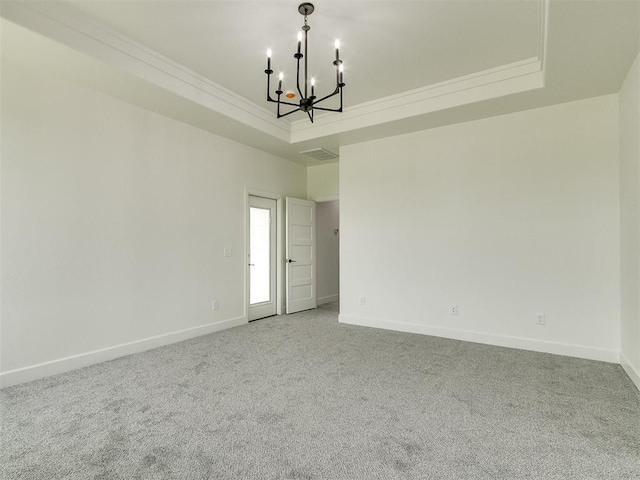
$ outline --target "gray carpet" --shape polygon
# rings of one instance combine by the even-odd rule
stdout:
[[[640,395],[618,365],[338,324],[336,309],[322,308],[285,317],[276,317],[2,391],[2,447],[0,473],[4,479],[527,479],[640,479]]]

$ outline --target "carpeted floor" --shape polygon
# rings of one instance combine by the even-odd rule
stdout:
[[[640,479],[640,393],[617,365],[436,338],[337,324],[337,309],[329,307],[284,317],[276,317],[2,391],[1,479],[440,479]]]

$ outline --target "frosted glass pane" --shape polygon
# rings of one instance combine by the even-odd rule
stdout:
[[[250,207],[250,265],[250,304],[255,304],[270,301],[270,214],[270,210],[256,207]]]

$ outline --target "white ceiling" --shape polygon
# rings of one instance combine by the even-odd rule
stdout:
[[[345,113],[322,116],[313,127],[299,113],[290,117],[293,123],[275,119],[273,106],[265,101],[265,48],[274,49],[274,70],[294,71],[295,34],[302,23],[295,1],[130,1],[18,2],[4,0],[0,5],[2,16],[43,35],[37,35],[6,21],[2,26],[2,57],[25,64],[45,64],[60,75],[140,106],[307,165],[319,163],[301,156],[298,152],[320,146],[336,152],[340,145],[604,94],[617,92],[640,47],[640,2],[617,0],[543,0],[315,1],[316,11],[309,17],[312,71],[318,76],[319,89],[331,82],[334,38],[340,38],[345,66]]]

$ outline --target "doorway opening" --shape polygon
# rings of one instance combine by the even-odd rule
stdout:
[[[332,310],[339,311],[340,291],[340,219],[339,215],[340,207],[339,198],[327,200],[317,201],[316,207],[317,243],[317,255],[318,259],[317,276],[317,302],[319,307]]]

